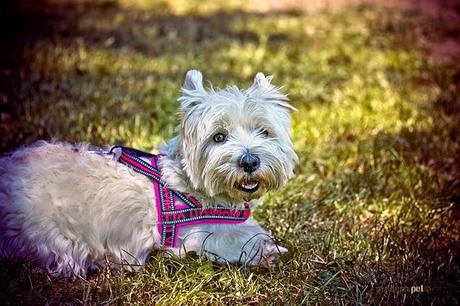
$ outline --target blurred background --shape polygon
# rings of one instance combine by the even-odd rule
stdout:
[[[169,137],[173,134],[177,96],[184,72],[191,67],[203,70],[205,77],[219,87],[231,82],[246,86],[257,70],[274,75],[276,84],[283,85],[292,97],[292,103],[308,107],[318,102],[330,102],[333,92],[359,72],[364,77],[366,66],[378,65],[389,52],[389,48],[423,49],[425,55],[438,62],[456,64],[460,54],[458,1],[379,1],[330,0],[326,1],[282,0],[225,1],[111,0],[7,0],[1,3],[1,60],[0,99],[1,106],[0,149],[5,151],[40,138],[55,138],[71,141],[89,141],[102,144],[122,141],[152,148],[162,140],[157,135]],[[418,13],[430,16],[431,20],[422,20]],[[389,8],[396,8],[397,14],[387,13]]]
[[[66,303],[71,304],[155,302],[170,304],[231,303],[244,304],[275,303],[390,304],[417,303],[458,304],[459,289],[460,175],[460,1],[411,0],[389,1],[237,0],[217,1],[179,0],[3,0],[0,6],[0,152],[6,152],[41,139],[55,139],[71,142],[89,142],[96,145],[123,144],[151,151],[173,136],[178,122],[177,101],[185,72],[192,67],[201,70],[206,81],[221,89],[231,83],[247,88],[258,71],[274,76],[273,83],[283,88],[298,111],[293,114],[292,137],[300,159],[294,179],[284,188],[265,197],[266,204],[254,213],[290,251],[280,267],[270,270],[249,271],[236,267],[222,267],[191,260],[184,266],[155,255],[149,267],[135,276],[104,275],[73,284],[34,273],[31,265],[4,262],[0,267],[0,300],[3,304]],[[425,285],[423,292],[410,292],[411,287]]]

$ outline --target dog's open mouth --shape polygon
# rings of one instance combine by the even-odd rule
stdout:
[[[260,184],[259,181],[258,181],[254,179],[243,179],[238,186],[239,189],[245,192],[252,193],[258,190]]]

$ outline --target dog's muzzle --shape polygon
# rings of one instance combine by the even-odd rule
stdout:
[[[248,152],[244,154],[243,154],[241,158],[240,159],[239,165],[246,173],[250,174],[257,170],[259,168],[260,164],[260,160],[258,156],[254,154]]]

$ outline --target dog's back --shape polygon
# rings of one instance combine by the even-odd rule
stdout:
[[[49,272],[67,276],[84,275],[93,266],[108,258],[116,263],[124,261],[130,262],[129,257],[138,258],[146,257],[153,243],[151,232],[152,225],[147,224],[149,219],[154,220],[151,209],[152,205],[149,191],[150,181],[140,176],[134,176],[124,167],[118,167],[114,162],[99,155],[86,152],[86,146],[75,147],[67,144],[40,142],[34,145],[22,149],[9,156],[0,159],[0,256],[5,257],[31,260],[46,268]],[[132,230],[145,231],[138,240],[132,238]],[[135,254],[120,254],[124,249]]]

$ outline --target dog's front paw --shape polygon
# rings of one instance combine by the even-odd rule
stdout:
[[[254,266],[256,265],[273,266],[277,264],[281,255],[289,251],[285,248],[276,244],[271,240],[260,240],[253,244],[250,250],[247,248],[242,252],[240,262],[244,264]]]
[[[270,241],[268,242],[267,242],[265,247],[261,255],[259,265],[272,266],[274,266],[278,264],[280,256],[283,254],[288,252],[289,251],[285,248],[281,246],[275,244]]]
[[[275,266],[279,261],[279,257],[283,254],[288,252],[289,251],[285,248],[281,246],[272,243],[267,249],[266,254],[263,254],[263,264],[265,264],[269,266]]]

